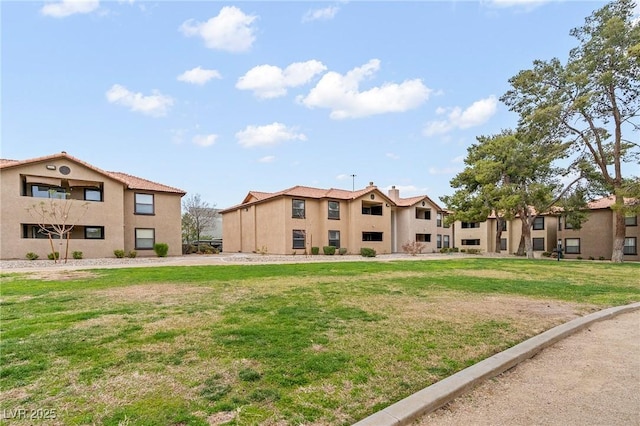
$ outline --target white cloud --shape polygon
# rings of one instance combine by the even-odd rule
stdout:
[[[260,65],[253,68],[244,75],[239,78],[235,88],[242,90],[253,90],[256,97],[263,98],[273,98],[283,96],[287,94],[287,88],[301,86],[311,81],[313,77],[327,69],[325,65],[321,62],[316,60],[308,60],[310,61],[292,63],[283,70],[277,66],[269,65]]]
[[[333,19],[340,9],[338,6],[330,6],[325,8],[309,10],[302,18],[302,22],[307,22],[319,20],[328,20]]]
[[[298,96],[298,101],[309,108],[318,107],[331,109],[330,118],[335,119],[356,118],[392,112],[403,112],[417,107],[427,100],[432,91],[424,85],[420,79],[407,80],[400,84],[394,83],[386,83],[381,86],[375,87],[365,91],[359,91],[359,85],[364,79],[372,77],[380,67],[380,60],[372,59],[361,67],[354,68],[344,75],[334,72],[327,72],[306,97]]]
[[[487,98],[475,102],[463,111],[460,107],[448,108],[439,108],[435,111],[439,116],[448,113],[446,120],[432,121],[427,123],[423,131],[424,136],[430,136],[447,133],[455,129],[464,129],[477,126],[485,123],[494,115],[497,109],[497,99],[493,94]]]
[[[463,161],[467,158],[463,154],[452,159],[451,162],[453,163],[460,164],[465,162]]]
[[[226,6],[221,9],[218,15],[203,23],[194,21],[193,19],[185,21],[180,27],[180,31],[186,36],[200,36],[204,41],[207,48],[227,51],[232,52],[243,52],[249,50],[255,40],[255,27],[251,26],[258,17],[244,14],[239,8],[231,6]]]
[[[412,196],[423,195],[428,191],[429,187],[423,187],[421,188],[414,185],[394,185],[396,190],[397,188],[401,198],[407,198]],[[388,195],[388,191],[392,189],[392,186],[387,186],[384,190]]]
[[[247,148],[263,146],[270,146],[275,145],[283,141],[294,140],[300,140],[304,141],[307,139],[305,134],[297,133],[294,128],[289,128],[281,123],[275,122],[271,124],[262,126],[257,126],[249,125],[243,130],[236,133],[236,138],[241,146]]]
[[[397,160],[401,157],[396,154],[392,153],[386,153],[385,156],[389,158],[395,160]]]
[[[62,0],[61,2],[55,3],[47,3],[39,10],[43,15],[57,18],[61,18],[76,14],[86,14],[95,11],[99,6],[99,0]]]
[[[202,147],[206,147],[211,146],[215,143],[218,137],[218,135],[214,134],[210,134],[206,135],[196,135],[192,138],[192,142],[197,145]]]
[[[185,82],[199,85],[203,85],[210,80],[214,78],[222,78],[220,74],[217,70],[204,69],[199,66],[197,67],[186,71],[178,76],[177,80]]]
[[[125,87],[115,83],[106,93],[107,100],[111,103],[118,104],[127,107],[132,111],[139,112],[151,116],[157,117],[166,115],[169,109],[173,104],[173,98],[163,95],[159,92],[154,90],[152,95],[146,96],[140,93],[135,93],[130,91]]]
[[[259,159],[258,162],[263,163],[270,163],[274,161],[275,161],[276,157],[271,155],[267,156],[266,156]]]

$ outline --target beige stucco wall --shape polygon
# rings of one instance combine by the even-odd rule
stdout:
[[[112,257],[114,249],[124,249],[126,253],[134,249],[139,257],[155,257],[156,255],[153,249],[135,249],[135,229],[140,228],[149,228],[154,229],[156,243],[166,243],[169,247],[168,256],[178,256],[182,254],[181,211],[181,198],[179,194],[134,190],[127,190],[123,193],[124,207],[123,211],[124,225],[120,233],[124,235],[124,243],[111,249]],[[154,198],[154,215],[135,214],[135,196],[137,194],[152,194]]]
[[[44,259],[51,250],[49,241],[45,239],[22,238],[22,224],[34,224],[38,222],[27,210],[44,203],[49,206],[51,202],[63,204],[67,203],[71,204],[71,215],[77,217],[71,220],[82,226],[105,226],[105,240],[70,239],[69,251],[82,251],[85,258],[112,256],[112,251],[106,247],[122,245],[122,233],[123,219],[121,214],[113,214],[122,211],[123,202],[122,191],[122,184],[80,164],[64,159],[56,159],[51,161],[1,169],[1,178],[0,195],[1,199],[0,234],[0,258],[6,259],[17,258],[24,258],[27,252],[34,252]],[[103,202],[76,200],[58,200],[21,196],[21,175],[40,176],[50,178],[84,180],[103,183]],[[66,176],[59,173],[61,165],[69,167],[71,172]],[[57,170],[47,170],[46,165],[55,165]],[[62,253],[65,249],[55,248]]]
[[[114,257],[113,249],[134,250],[134,240],[133,227],[156,228],[156,242],[165,242],[169,244],[169,255],[181,255],[181,194],[155,193],[155,216],[133,216],[133,192],[125,189],[122,183],[80,163],[64,158],[58,158],[47,161],[26,164],[14,167],[1,168],[0,189],[0,259],[24,258],[27,252],[34,252],[44,260],[51,251],[48,239],[23,238],[22,224],[37,224],[38,220],[26,210],[43,202],[46,207],[52,203],[70,205],[72,220],[76,227],[69,242],[69,257],[73,251],[82,251],[85,258]],[[35,176],[49,178],[98,182],[103,185],[103,201],[83,201],[83,189],[79,187],[72,188],[71,200],[59,200],[21,195],[22,184],[21,175]],[[104,239],[94,240],[84,239],[83,226],[104,226]],[[55,240],[55,249],[63,255],[66,244],[60,245],[60,240]],[[67,166],[72,171],[67,175],[61,175],[60,166]],[[153,251],[139,251],[139,256],[156,255]],[[55,170],[47,170],[46,165],[55,166]]]

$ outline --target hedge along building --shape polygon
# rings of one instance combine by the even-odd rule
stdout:
[[[84,258],[114,257],[114,250],[137,251],[137,256],[156,256],[153,247],[156,242],[169,244],[169,255],[181,255],[181,198],[186,194],[182,190],[119,172],[107,172],[63,152],[57,154],[25,160],[0,160],[0,259],[24,258],[27,252],[36,253],[42,258],[52,251],[46,232],[42,232],[38,223],[48,221],[46,217],[38,218],[38,211],[53,204],[68,207],[70,218],[68,222],[75,225],[70,233],[69,251],[82,251]],[[61,241],[54,240],[56,252],[61,246]]]
[[[441,225],[444,211],[427,196],[422,196],[405,199],[399,198],[399,191],[394,187],[386,194],[371,183],[366,188],[352,191],[337,189],[325,189],[297,186],[274,193],[250,191],[240,204],[221,211],[222,216],[224,248],[226,252],[264,252],[274,254],[295,254],[311,253],[313,247],[332,246],[345,249],[350,253],[359,253],[361,248],[371,248],[382,254],[400,251],[404,243],[418,240],[425,244],[425,251],[436,251],[438,228],[451,240],[452,230]]]

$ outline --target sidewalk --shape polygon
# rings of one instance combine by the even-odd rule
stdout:
[[[544,332],[425,388],[357,422],[354,426],[499,425],[607,425],[640,425],[640,302],[606,309],[573,320]]]
[[[544,350],[540,354],[495,378],[487,381],[469,393],[460,397],[444,407],[413,423],[414,426],[435,425],[640,425],[640,309],[598,322]]]

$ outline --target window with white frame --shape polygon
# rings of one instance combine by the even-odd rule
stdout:
[[[85,188],[84,191],[84,200],[89,201],[103,201],[102,196],[102,191],[99,189],[89,188]]]
[[[436,246],[438,249],[442,248],[442,236],[441,234],[437,234],[436,242]]]
[[[624,241],[623,253],[626,255],[636,255],[638,254],[637,249],[637,238],[635,237],[626,237]]]
[[[135,249],[138,250],[153,249],[155,242],[155,228],[135,228]]]
[[[444,235],[443,238],[443,248],[449,248],[450,246],[450,236],[448,235]]]
[[[566,238],[565,241],[565,246],[564,250],[566,254],[579,254],[581,253],[580,248],[580,238]]]
[[[135,211],[134,209],[135,214],[139,214],[154,215],[154,195],[152,194],[136,193],[135,196]]]

